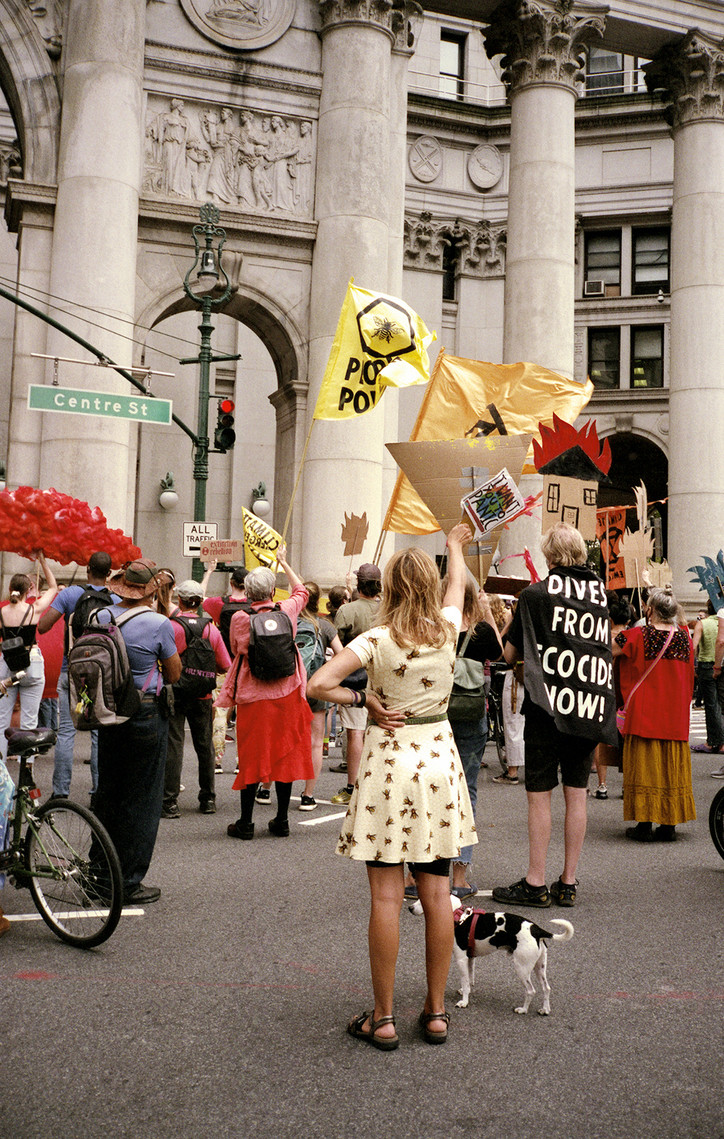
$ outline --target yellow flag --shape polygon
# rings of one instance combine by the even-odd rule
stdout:
[[[387,386],[402,387],[427,382],[430,374],[427,347],[437,337],[434,332],[430,333],[421,318],[399,299],[355,287],[350,280],[342,308],[335,336],[314,412],[313,419],[349,419],[365,413],[375,406]]]
[[[496,439],[500,434],[500,421],[508,435],[531,433],[539,441],[538,424],[552,425],[554,414],[571,424],[590,400],[593,389],[590,379],[583,385],[532,363],[501,365],[448,356],[440,350],[410,441],[445,441],[490,434]],[[404,475],[399,474],[382,529],[407,534],[433,533],[441,528]],[[535,471],[531,456],[522,473]]]
[[[242,508],[243,512],[243,523],[245,558],[245,563],[247,570],[262,566],[276,572],[277,568],[276,551],[285,544],[282,537],[266,523],[246,508]]]

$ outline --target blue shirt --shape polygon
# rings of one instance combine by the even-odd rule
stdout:
[[[177,652],[173,626],[167,618],[145,606],[130,610],[135,614],[120,626],[135,684],[138,689],[145,688],[147,692],[155,693],[159,676],[158,661],[166,660]],[[113,605],[109,610],[116,618],[130,611],[118,605]]]
[[[97,591],[107,587],[86,583],[86,585],[70,585],[57,594],[49,607],[61,613],[67,621],[72,614],[79,599],[88,588]],[[64,650],[61,670],[67,670],[67,635],[64,642]],[[110,593],[116,603],[121,600],[117,595]]]

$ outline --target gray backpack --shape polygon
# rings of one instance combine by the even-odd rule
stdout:
[[[74,642],[68,653],[69,700],[71,717],[77,730],[89,730],[126,723],[141,707],[140,694],[136,688],[120,626],[141,612],[149,612],[145,608],[133,609],[117,617],[110,614],[109,624],[99,624],[98,615],[109,610],[96,609],[90,616],[90,622],[85,630]]]

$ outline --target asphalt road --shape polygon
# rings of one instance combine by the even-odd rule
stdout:
[[[608,802],[591,801],[576,909],[533,911],[537,921],[562,914],[574,921],[574,940],[549,948],[552,1016],[514,1015],[522,990],[505,953],[478,962],[476,987],[468,1010],[455,1009],[455,972],[449,980],[450,1038],[443,1048],[423,1043],[416,1022],[424,997],[423,922],[403,909],[396,1005],[400,1049],[383,1054],[345,1035],[348,1018],[371,1005],[366,939],[368,894],[364,869],[333,854],[340,810],[326,803],[308,815],[292,810],[291,838],[278,840],[265,832],[273,808],[256,806],[257,837],[250,844],[226,837],[226,825],[237,816],[238,796],[232,791],[233,745],[227,746],[226,774],[217,777],[219,812],[211,817],[196,812],[194,767],[188,746],[181,820],[163,821],[148,882],[162,887],[162,899],[138,916],[126,915],[107,944],[86,953],[63,945],[35,916],[30,896],[7,885],[0,896],[13,927],[0,942],[3,1059],[0,1083],[0,1134],[6,1139],[96,1139],[229,1136],[402,1138],[545,1135],[597,1139],[724,1136],[722,1105],[723,997],[722,901],[724,866],[708,836],[707,810],[719,783],[708,777],[715,764],[708,756],[694,756],[694,788],[700,820],[683,828],[676,844],[642,846],[624,841],[620,775],[610,772]],[[525,789],[492,784],[497,769],[489,747],[490,770],[481,770],[474,875],[483,908],[493,908],[484,891],[519,878],[526,869]],[[557,793],[549,867],[551,882],[561,868],[561,793]],[[77,761],[72,795],[86,803],[90,769]],[[344,780],[324,770],[317,797],[327,800]],[[39,786],[48,792],[52,759],[39,760]],[[701,713],[695,713],[695,738],[700,738]]]

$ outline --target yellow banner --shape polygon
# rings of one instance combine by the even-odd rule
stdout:
[[[538,423],[552,425],[554,413],[567,422],[572,424],[590,399],[593,389],[590,379],[583,385],[532,363],[501,365],[447,356],[442,349],[437,358],[410,441],[444,441],[489,434],[494,438],[500,437],[500,422],[509,435],[531,433],[539,441]],[[441,528],[404,475],[399,473],[382,529],[407,534],[433,533]],[[523,473],[535,471],[530,451],[528,465],[524,466]]]
[[[243,522],[245,563],[246,569],[252,569],[262,566],[277,572],[276,551],[284,545],[283,538],[265,522],[246,508],[243,508]]]
[[[365,413],[375,406],[387,386],[404,387],[428,381],[430,373],[427,348],[436,337],[413,310],[398,299],[355,287],[350,280],[343,304],[335,336],[314,412],[314,419],[348,419]]]

